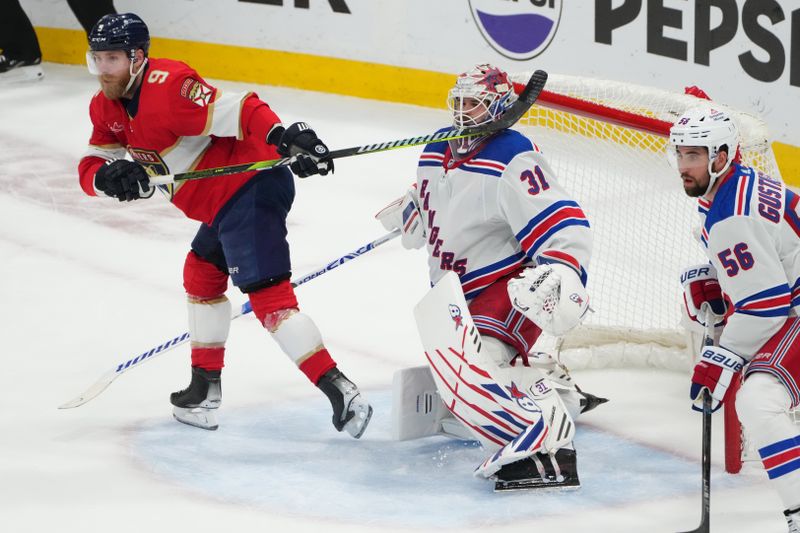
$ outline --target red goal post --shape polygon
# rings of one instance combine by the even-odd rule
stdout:
[[[565,362],[571,367],[660,367],[689,373],[696,349],[682,320],[679,275],[683,267],[707,261],[697,241],[692,236],[697,219],[696,201],[685,196],[677,171],[669,166],[666,155],[669,128],[688,108],[705,103],[730,112],[740,129],[742,162],[776,178],[781,176],[771,149],[767,127],[760,118],[717,102],[712,103],[691,95],[623,82],[550,74],[545,90],[518,125],[540,147],[559,180],[584,208],[594,231],[595,245],[589,269],[588,288],[595,311],[580,328],[559,342]],[[743,438],[731,401],[726,418],[726,470],[738,473],[744,459],[755,459]],[[529,77],[530,72],[511,75],[518,91]]]

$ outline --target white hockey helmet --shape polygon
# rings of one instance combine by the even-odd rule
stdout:
[[[718,177],[725,174],[736,157],[739,149],[739,137],[738,128],[729,114],[721,110],[706,106],[698,106],[689,109],[676,121],[670,129],[669,143],[673,164],[677,168],[674,158],[677,146],[696,146],[705,147],[708,151],[708,170],[710,177],[709,184],[704,194],[711,190]],[[718,171],[713,171],[713,163],[719,152],[724,150],[728,153],[728,159],[724,167]]]
[[[449,110],[453,113],[453,125],[457,128],[475,127],[497,120],[517,98],[513,85],[507,73],[489,64],[480,64],[469,71],[459,75],[454,86],[449,92],[447,101]],[[472,136],[467,138],[451,141],[452,152],[464,155],[473,149],[486,136]]]

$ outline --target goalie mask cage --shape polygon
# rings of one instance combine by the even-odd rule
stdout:
[[[780,174],[770,147],[766,125],[757,117],[694,96],[626,83],[551,74],[539,100],[516,125],[538,144],[562,184],[582,206],[593,228],[594,244],[587,285],[593,310],[581,326],[559,341],[565,361],[572,368],[629,367],[635,366],[658,367],[688,372],[693,364],[694,343],[682,324],[682,292],[679,277],[682,268],[707,261],[695,236],[699,228],[696,200],[686,197],[677,171],[669,165],[666,155],[669,128],[688,108],[705,103],[730,112],[739,127],[742,162],[778,179]],[[725,436],[726,470],[738,473],[743,460],[758,460],[757,453],[745,442],[732,402],[728,402]],[[518,92],[529,78],[530,73],[519,73],[512,76]]]

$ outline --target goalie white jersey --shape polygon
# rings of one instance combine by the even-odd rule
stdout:
[[[786,188],[784,184],[750,168],[734,164],[731,170],[722,181],[711,203],[702,198],[697,202],[703,225],[700,237],[710,261],[717,270],[722,291],[732,300],[734,310],[720,338],[720,345],[751,361],[759,348],[779,330],[789,316],[797,316],[800,309],[800,217],[798,213],[799,196]]]
[[[435,284],[449,270],[458,274],[466,299],[470,300],[495,281],[532,262],[539,264],[560,262],[574,269],[585,285],[592,241],[588,220],[580,207],[557,182],[553,172],[537,146],[522,134],[513,130],[505,130],[491,137],[477,153],[464,160],[453,161],[447,141],[427,145],[419,160],[417,178],[420,211],[426,228],[428,258],[431,283]]]

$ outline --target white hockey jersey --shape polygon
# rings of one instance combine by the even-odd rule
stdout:
[[[722,333],[719,344],[748,360],[779,330],[788,316],[797,316],[800,305],[800,217],[798,213],[799,196],[786,188],[784,184],[750,168],[734,164],[731,170],[722,181],[711,203],[701,197],[698,202],[702,225],[700,238],[709,259],[717,271],[722,290],[733,301],[734,311]]]
[[[473,299],[485,288],[498,279],[531,262],[539,264],[555,262],[564,263],[575,270],[585,285],[592,244],[589,223],[581,208],[558,184],[553,172],[537,146],[520,133],[513,130],[504,130],[493,137],[473,156],[457,163],[451,159],[448,142],[428,144],[418,160],[417,188],[422,216],[426,229],[430,279],[433,285],[449,270],[458,273],[467,300]]]

